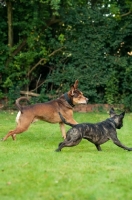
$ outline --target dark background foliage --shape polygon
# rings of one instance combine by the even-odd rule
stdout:
[[[107,103],[111,104],[118,103],[123,103],[128,110],[132,111],[132,87],[131,83],[132,75],[132,13],[132,5],[131,0],[124,0],[120,1],[116,0],[93,0],[89,1],[79,0],[76,1],[72,0],[61,1],[49,0],[46,1],[42,0],[29,1],[25,0],[12,0],[4,1],[0,0],[0,60],[0,99],[7,98],[11,106],[16,98],[20,96],[23,90],[25,92],[29,91],[35,94],[41,95],[32,99],[35,101],[43,102],[57,97],[68,90],[70,86],[77,78],[80,82],[79,87],[88,98],[90,103]]]

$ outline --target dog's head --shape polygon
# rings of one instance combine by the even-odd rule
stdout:
[[[69,94],[70,98],[72,99],[73,105],[80,104],[87,104],[88,100],[88,97],[87,99],[79,89],[78,91],[78,82],[80,81],[76,80],[73,86],[71,86],[71,88],[68,94]]]
[[[120,129],[123,125],[123,119],[125,115],[125,112],[120,113],[122,114],[117,115],[114,110],[115,109],[111,108],[109,113],[110,115],[110,116],[114,122],[117,129]]]

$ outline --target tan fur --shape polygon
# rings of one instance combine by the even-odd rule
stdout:
[[[57,99],[44,103],[40,103],[32,105],[26,106],[27,107],[22,107],[19,102],[22,100],[29,100],[25,97],[20,97],[20,98],[16,100],[16,104],[19,110],[20,110],[17,115],[16,119],[17,125],[15,129],[11,131],[9,131],[7,135],[3,138],[4,142],[9,136],[12,136],[12,139],[15,140],[16,138],[16,134],[22,133],[23,132],[27,130],[31,123],[37,120],[42,120],[51,123],[59,123],[63,138],[67,137],[66,136],[64,124],[61,120],[59,114],[58,115],[59,111],[64,117],[67,121],[73,124],[77,124],[77,123],[73,118],[73,108],[71,104],[67,100],[64,94],[62,96]],[[86,104],[88,100],[86,97],[84,97],[82,92],[77,89],[78,85],[78,80],[76,80],[74,84],[71,88],[69,92],[68,92],[65,94],[69,97],[68,98],[73,105],[80,104]]]

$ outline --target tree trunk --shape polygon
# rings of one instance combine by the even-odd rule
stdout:
[[[12,4],[10,0],[8,1],[7,2],[7,11],[8,25],[8,46],[11,48],[13,45],[13,35],[12,20]]]

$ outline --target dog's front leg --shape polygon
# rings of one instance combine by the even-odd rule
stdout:
[[[118,138],[114,139],[115,140],[112,139],[114,143],[115,144],[120,147],[124,149],[125,150],[132,151],[132,148],[127,147],[122,144],[118,139]]]
[[[96,147],[98,151],[102,151],[101,147],[99,146],[101,145],[95,144]]]
[[[62,136],[65,140],[66,136],[65,127],[64,123],[61,122],[59,123],[62,135]]]

